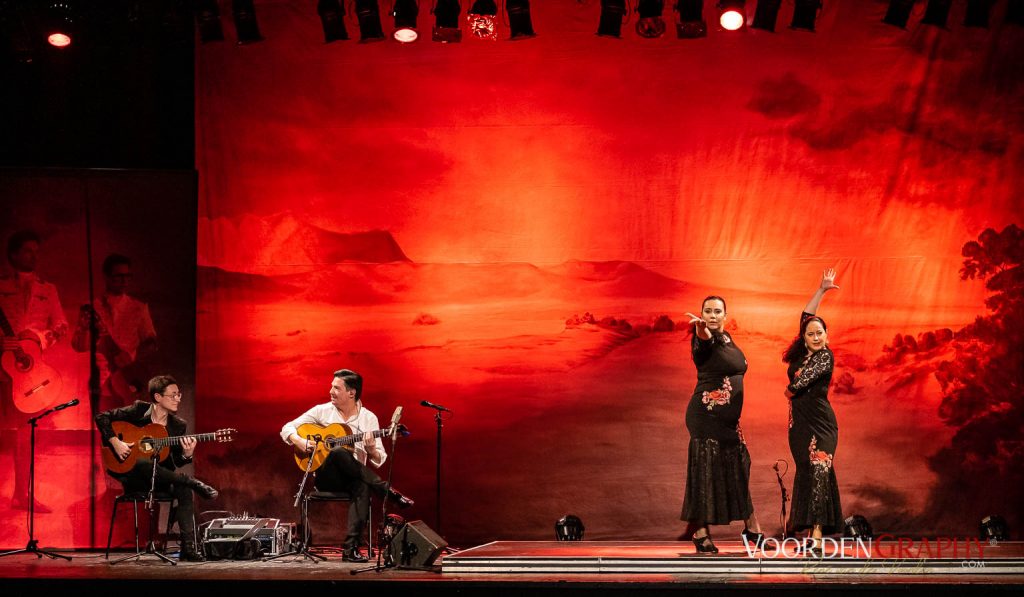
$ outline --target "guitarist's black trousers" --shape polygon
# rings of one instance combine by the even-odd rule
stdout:
[[[159,464],[156,468],[156,491],[173,495],[177,500],[176,520],[183,541],[195,541],[194,505],[193,486],[195,482],[190,476],[167,469]],[[153,467],[151,460],[144,458],[139,458],[136,464],[128,474],[110,475],[122,483],[125,493],[148,493],[150,486]]]
[[[369,515],[370,492],[382,499],[387,495],[387,484],[374,472],[356,459],[352,453],[342,447],[338,447],[333,449],[316,474],[315,487],[319,490],[323,491],[348,493],[351,497],[348,513],[347,532],[344,547],[349,550],[359,547]]]

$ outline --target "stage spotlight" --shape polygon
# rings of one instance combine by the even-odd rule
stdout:
[[[321,21],[324,34],[325,44],[338,40],[348,40],[349,38],[344,22],[345,10],[338,0],[318,0],[317,11]]]
[[[664,20],[662,16],[664,5],[664,0],[638,0],[637,7],[637,11],[639,18],[635,28],[636,33],[640,36],[646,38],[657,38],[664,34],[666,27]]]
[[[433,10],[435,17],[435,25],[433,29],[432,36],[433,41],[444,43],[456,43],[461,41],[462,32],[459,26],[459,15],[461,11],[461,7],[458,0],[437,0]]]
[[[914,0],[891,0],[885,16],[883,18],[883,22],[901,28],[905,29],[914,5]]]
[[[73,40],[73,29],[76,17],[69,0],[59,0],[48,5],[45,14],[45,22],[47,41],[52,47],[63,49],[69,47]]]
[[[392,11],[394,19],[395,29],[393,36],[398,42],[407,43],[414,41],[418,38],[418,34],[416,30],[418,13],[418,5],[416,0],[395,0]]]
[[[868,520],[863,515],[853,515],[845,519],[844,536],[848,537],[869,539],[873,537],[873,530]]]
[[[982,519],[979,526],[979,539],[990,542],[1003,541],[1008,541],[1010,533],[1008,525],[1003,517],[998,515],[991,515]]]
[[[355,0],[355,9],[358,20],[360,31],[360,42],[366,42],[379,41],[384,39],[377,0]]]
[[[745,0],[720,0],[717,4],[719,11],[719,24],[724,30],[731,31],[736,31],[742,28],[745,24],[746,15],[745,12]]]
[[[471,33],[475,37],[492,41],[497,39],[496,19],[497,15],[497,7],[494,0],[475,0],[467,15],[467,20],[469,24]]]
[[[220,41],[225,40],[220,19],[220,14],[217,0],[199,0],[196,5],[196,19],[199,30],[199,34],[201,42]]]
[[[774,32],[776,27],[777,17],[781,4],[781,0],[758,0],[753,23],[750,27]]]
[[[532,23],[529,0],[506,0],[506,10],[508,14],[511,33],[510,38],[515,39],[535,36]]]
[[[560,541],[582,541],[585,528],[581,519],[575,515],[567,514],[555,523],[556,540]]]
[[[252,43],[262,40],[257,21],[253,0],[232,0],[232,8],[233,18],[236,30],[238,44]]]
[[[621,27],[626,11],[626,5],[625,0],[601,0],[601,11],[597,35],[602,36],[621,37]]]
[[[707,26],[702,14],[703,8],[703,0],[678,0],[675,8],[678,14],[678,18],[676,23],[677,37],[681,39],[689,39],[703,37],[707,36]]]
[[[964,22],[964,27],[975,27],[988,28],[990,12],[995,0],[967,0],[967,7]]]
[[[951,8],[952,0],[929,0],[922,18],[921,23],[945,28],[947,26],[948,16]]]
[[[794,12],[791,24],[791,29],[802,29],[810,31],[815,31],[815,24],[818,12],[822,6],[821,0],[795,0]]]

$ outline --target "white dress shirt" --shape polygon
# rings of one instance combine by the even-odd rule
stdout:
[[[303,424],[311,423],[322,426],[334,424],[344,424],[348,426],[353,434],[361,435],[362,433],[375,431],[380,429],[378,418],[368,409],[360,405],[356,415],[346,420],[334,405],[330,402],[314,406],[294,420],[287,423],[281,429],[280,436],[286,444],[292,445],[290,439],[292,434],[298,435],[297,427]],[[376,467],[380,467],[385,461],[387,457],[381,438],[378,438],[376,457],[370,461]],[[354,445],[355,450],[354,455],[357,460],[365,465],[367,461],[367,454],[362,441],[357,441]]]

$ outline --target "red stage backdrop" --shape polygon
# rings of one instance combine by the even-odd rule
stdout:
[[[755,507],[768,531],[778,529],[779,491],[771,465],[789,455],[783,350],[824,268],[836,266],[840,288],[822,306],[838,362],[831,397],[841,426],[836,464],[845,514],[863,513],[882,532],[974,534],[981,516],[999,512],[1021,527],[1021,296],[1022,155],[1022,29],[1004,23],[999,2],[989,30],[963,28],[963,2],[955,2],[948,30],[919,25],[917,13],[906,31],[881,23],[888,2],[826,1],[814,33],[788,29],[794,3],[783,3],[777,31],[718,32],[713,1],[704,4],[712,28],[705,39],[641,39],[628,22],[620,39],[594,36],[601,3],[564,0],[531,3],[536,38],[513,42],[500,22],[498,41],[429,42],[429,2],[420,3],[421,42],[324,43],[312,2],[256,2],[263,43],[205,43],[198,59],[199,256],[197,421],[200,428],[238,427],[243,439],[229,453],[207,453],[197,472],[223,490],[223,507],[295,520],[291,499],[301,475],[277,433],[283,423],[326,398],[332,371],[345,366],[365,375],[364,403],[384,420],[401,404],[413,436],[400,442],[393,475],[396,486],[417,500],[412,516],[434,521],[435,426],[422,398],[451,407],[444,426],[443,534],[459,546],[492,539],[551,539],[555,520],[570,511],[583,518],[591,539],[669,539],[679,535],[687,443],[683,411],[696,381],[686,331],[675,325],[709,293],[727,297],[733,336],[749,359],[743,427],[753,459],[752,488]],[[351,9],[346,21],[353,38],[359,33]]]

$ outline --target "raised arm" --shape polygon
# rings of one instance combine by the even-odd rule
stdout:
[[[820,285],[805,307],[804,312],[810,315],[815,315],[822,299],[827,291],[832,290],[838,290],[839,288],[835,283],[836,271],[832,268],[828,268],[823,274]]]

